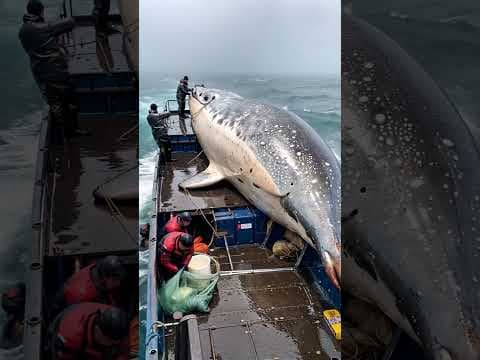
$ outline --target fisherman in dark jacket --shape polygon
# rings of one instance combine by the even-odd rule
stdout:
[[[152,134],[159,147],[161,151],[161,155],[164,156],[164,160],[168,162],[172,161],[171,154],[171,145],[170,140],[168,136],[168,131],[167,116],[158,113],[158,108],[156,104],[151,104],[147,120],[152,130]]]
[[[64,137],[69,138],[75,135],[81,135],[86,133],[77,129],[77,109],[74,102],[74,90],[69,80],[67,56],[65,51],[58,42],[58,37],[72,30],[74,26],[73,18],[64,19],[54,22],[46,22],[43,17],[44,11],[44,5],[38,0],[30,0],[27,5],[27,13],[23,18],[23,24],[19,32],[19,37],[24,48],[30,59],[32,74],[50,108],[50,112],[53,122],[52,134],[54,143],[62,145]]]
[[[184,76],[182,80],[181,79],[177,88],[177,99],[179,111],[179,116],[182,120],[186,118],[185,113],[185,107],[186,97],[191,91],[192,90],[188,88],[188,76]]]

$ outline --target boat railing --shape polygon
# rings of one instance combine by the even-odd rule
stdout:
[[[156,237],[158,224],[157,217],[159,202],[155,196],[152,200],[154,203],[154,210],[151,217],[149,247],[149,268],[147,282],[147,311],[146,322],[147,326],[146,335],[146,342],[145,346],[146,350],[145,357],[146,360],[159,360],[159,352],[163,354],[163,344],[164,338],[162,332],[164,329],[155,325],[163,319],[159,319],[159,313],[157,297],[157,286],[156,257],[157,241]],[[158,194],[158,189],[161,184],[158,171],[160,171],[157,160],[152,192],[154,194]]]
[[[38,147],[38,152],[32,202],[32,223],[33,235],[30,253],[29,264],[27,268],[26,281],[26,298],[25,317],[24,340],[25,347],[24,351],[26,358],[34,360],[42,358],[40,356],[42,343],[41,338],[43,322],[43,275],[45,244],[45,232],[46,220],[45,216],[48,199],[48,193],[47,178],[49,163],[49,142],[50,126],[49,116],[42,118]]]
[[[179,109],[178,108],[178,104],[177,100],[170,100],[172,99],[165,101],[164,111],[173,114],[178,114]],[[186,102],[185,112],[188,113],[189,113],[188,102]]]

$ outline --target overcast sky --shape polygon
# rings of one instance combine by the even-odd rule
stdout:
[[[205,73],[209,74],[218,72],[239,73],[314,74],[340,74],[340,0],[140,0],[140,74],[153,73],[169,74],[178,73]]]

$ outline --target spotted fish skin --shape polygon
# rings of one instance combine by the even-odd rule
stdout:
[[[316,248],[333,273],[340,276],[340,189],[341,183],[339,162],[332,151],[315,130],[299,117],[292,113],[276,107],[245,98],[227,91],[197,87],[190,99],[190,107],[192,115],[192,125],[204,152],[217,171],[222,173],[246,198],[276,221],[297,233]]]
[[[375,303],[400,327],[423,346],[429,357],[435,359],[480,360],[480,297],[478,282],[480,278],[480,238],[476,232],[480,227],[480,172],[471,165],[480,163],[479,148],[468,126],[445,95],[419,65],[392,40],[378,30],[363,21],[350,16],[343,16],[342,23],[342,171],[344,179],[342,186],[342,212],[347,220],[342,225],[342,237],[344,273],[342,286],[355,294]]]

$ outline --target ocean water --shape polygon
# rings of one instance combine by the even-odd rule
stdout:
[[[340,79],[333,76],[296,77],[282,76],[240,75],[204,76],[198,79],[191,75],[190,80],[190,86],[197,84],[203,84],[208,87],[223,89],[235,92],[244,97],[258,100],[291,111],[301,117],[315,129],[330,146],[339,159],[340,153]],[[153,209],[152,198],[152,189],[157,146],[152,137],[150,128],[146,120],[150,103],[156,103],[162,110],[166,101],[170,99],[175,99],[178,80],[171,76],[150,76],[145,81],[141,81],[142,87],[140,91],[140,168],[139,172],[140,196],[140,219],[141,223],[147,222]],[[144,252],[140,254],[140,302],[141,320],[145,319],[146,293],[146,279],[148,260],[148,253]]]

